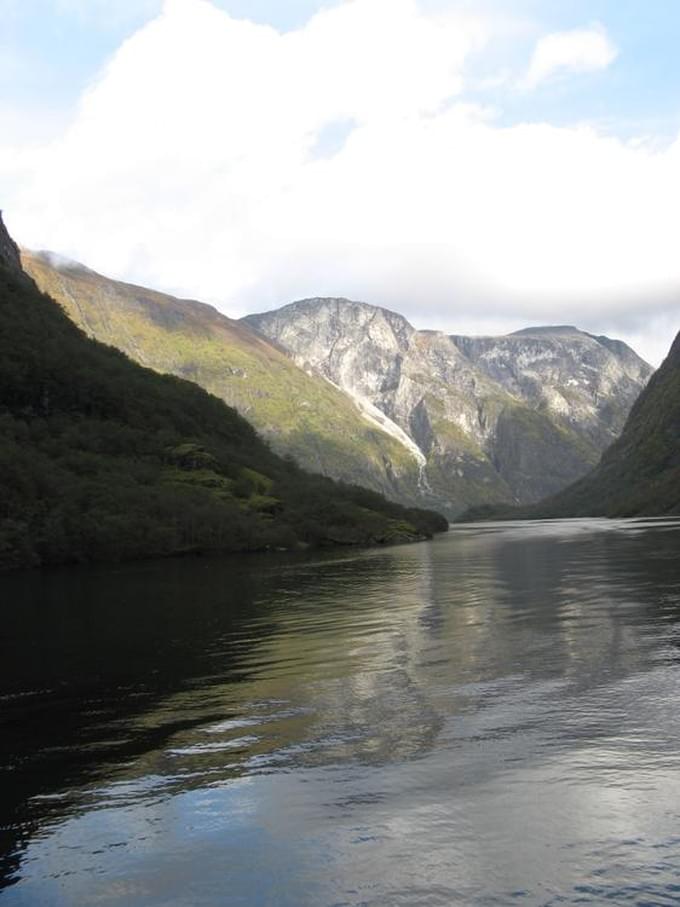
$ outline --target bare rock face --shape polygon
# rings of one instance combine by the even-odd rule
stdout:
[[[589,335],[572,327],[539,327],[500,337],[464,337],[414,329],[403,317],[383,309],[342,299],[309,299],[244,319],[256,330],[288,351],[298,365],[310,372],[320,374],[352,396],[361,409],[378,411],[395,437],[406,438],[421,466],[420,490],[424,503],[434,504],[453,516],[468,505],[501,502],[529,503],[554,493],[586,473],[598,460],[603,450],[620,434],[631,407],[651,375],[652,369],[622,342]]]
[[[545,327],[528,329],[503,337],[451,337],[453,341],[475,366],[514,395],[519,397],[536,409],[545,411],[556,419],[562,420],[583,434],[602,450],[620,434],[630,408],[651,375],[652,369],[624,343],[604,337],[595,337],[572,327]]]

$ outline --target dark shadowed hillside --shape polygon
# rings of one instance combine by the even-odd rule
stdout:
[[[92,560],[105,560],[208,550],[237,551],[308,544],[363,544],[419,538],[447,527],[442,517],[425,511],[408,510],[374,493],[308,474],[274,454],[237,412],[195,384],[139,367],[118,351],[87,338],[54,301],[40,292],[21,269],[18,253],[0,220],[0,568]]]

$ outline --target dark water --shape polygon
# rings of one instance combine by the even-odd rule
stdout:
[[[331,905],[680,904],[680,522],[574,522],[461,528],[429,544],[300,560],[183,561],[2,579],[0,667],[0,901],[2,907],[269,905],[327,907]]]

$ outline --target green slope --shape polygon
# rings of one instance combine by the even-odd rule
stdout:
[[[279,454],[292,456],[302,468],[368,487],[393,498],[417,502],[418,467],[414,458],[397,440],[365,420],[347,395],[319,376],[311,376],[294,364],[286,353],[242,323],[229,319],[207,304],[179,299],[147,289],[109,279],[77,264],[65,262],[50,254],[22,251],[23,266],[42,290],[58,301],[72,320],[92,338],[116,347],[139,363],[162,373],[172,374],[194,381],[238,410],[268,441]]]
[[[406,510],[375,493],[304,473],[295,464],[277,457],[237,412],[195,384],[140,367],[118,351],[90,339],[21,271],[17,251],[0,222],[0,568],[92,560],[106,560],[209,550],[237,551],[308,544],[363,544],[420,538],[447,527],[442,517],[425,511]]]
[[[643,391],[631,411],[621,436],[603,455],[600,464],[585,477],[556,495],[529,508],[473,508],[464,515],[464,520],[485,519],[557,518],[595,516],[620,517],[680,514],[680,334],[678,334],[667,358]]]

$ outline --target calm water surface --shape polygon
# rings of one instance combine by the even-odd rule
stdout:
[[[0,906],[5,907],[198,907],[218,905],[305,907],[436,905],[680,904],[680,521],[571,522],[460,527],[431,543],[368,552],[290,559],[194,560],[6,577],[0,581]]]

